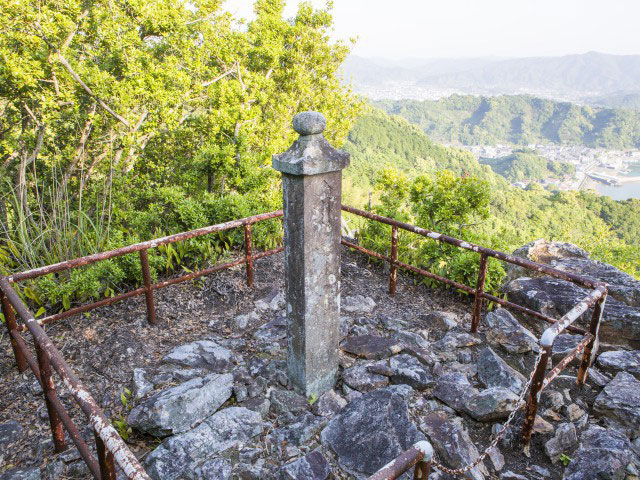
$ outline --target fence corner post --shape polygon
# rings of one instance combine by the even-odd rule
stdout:
[[[147,250],[145,249],[140,250],[140,256],[143,278],[147,311],[148,323],[151,325],[156,325],[157,323],[153,294],[153,288],[151,280],[149,263]]]
[[[480,260],[475,296],[474,306],[471,329],[471,333],[476,333],[478,329],[480,318],[482,312],[484,288],[486,279],[488,257],[486,253],[482,253]]]
[[[333,148],[322,134],[326,125],[325,117],[317,112],[304,112],[294,116],[293,127],[300,136],[286,152],[273,156],[273,167],[282,173],[284,222],[285,274],[288,334],[287,365],[289,377],[293,385],[307,397],[321,394],[334,387],[338,370],[340,287],[341,205],[342,170],[349,165],[350,155]]]

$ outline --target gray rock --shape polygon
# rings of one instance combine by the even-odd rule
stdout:
[[[260,315],[255,311],[253,311],[248,313],[239,315],[234,318],[231,324],[232,331],[240,332],[253,327],[260,323]]]
[[[640,436],[640,381],[631,375],[625,372],[620,372],[616,376],[600,393],[596,398],[594,404],[593,409],[595,413],[603,417],[611,425],[622,429],[625,433],[633,438]]]
[[[253,397],[237,405],[259,413],[262,417],[266,417],[270,410],[270,402],[268,399],[259,397]]]
[[[0,424],[0,451],[4,452],[12,443],[16,441],[22,436],[23,430],[21,426],[16,420],[11,420],[4,423]]]
[[[198,480],[230,480],[232,477],[232,464],[230,460],[225,458],[212,458],[214,459],[207,460],[200,466],[195,469],[195,478]]]
[[[41,478],[40,469],[37,467],[31,467],[29,468],[17,468],[6,471],[0,475],[0,480],[40,480]]]
[[[421,424],[422,430],[426,433],[442,462],[451,468],[461,468],[474,461],[480,455],[459,417],[449,420],[446,414],[442,412],[431,412],[425,417]],[[473,480],[483,480],[488,473],[483,463],[481,463],[476,467],[467,473]]]
[[[279,480],[297,480],[301,479],[312,480],[326,480],[329,476],[331,472],[331,467],[320,451],[315,450],[303,457],[281,467],[278,473]]]
[[[390,360],[390,366],[392,373],[391,378],[391,382],[395,384],[407,384],[418,390],[423,390],[434,385],[435,380],[429,369],[422,363],[413,356],[407,354],[395,355]]]
[[[555,338],[552,350],[552,360],[554,364],[560,361],[574,349],[580,342],[583,338],[583,336],[564,333]],[[571,364],[575,365],[579,365],[583,355],[578,355],[572,360]],[[593,351],[598,351],[599,345],[597,342]]]
[[[263,428],[260,414],[241,407],[229,407],[209,417],[194,429],[168,438],[159,446],[149,454],[145,462],[147,473],[156,480],[174,480],[186,478],[197,480],[193,476],[198,467],[202,467],[206,461],[230,449],[239,447],[250,442],[256,437],[262,433]]]
[[[603,387],[611,381],[612,379],[594,368],[588,368],[588,379],[592,381],[595,385],[599,387]]]
[[[480,352],[477,365],[478,371],[478,378],[483,385],[487,387],[503,387],[509,389],[519,395],[526,381],[524,376],[512,368],[494,352],[491,348],[487,347]]]
[[[434,347],[440,350],[449,351],[460,348],[470,347],[481,344],[482,340],[478,335],[448,331],[443,338],[433,344]]]
[[[348,313],[371,313],[374,309],[376,305],[374,300],[369,297],[365,297],[361,295],[356,295],[354,296],[346,297],[342,299],[341,304],[341,310]]]
[[[437,380],[433,395],[438,399],[457,411],[464,411],[466,401],[479,392],[469,382],[467,378],[464,374],[456,372],[451,372],[443,375]]]
[[[509,311],[503,308],[499,308],[485,315],[485,322],[488,328],[486,334],[487,340],[490,344],[499,345],[502,349],[508,353],[526,353],[530,351],[539,351],[537,338],[528,330],[521,325]]]
[[[263,325],[256,330],[253,337],[261,342],[269,344],[285,339],[287,335],[286,326],[286,318],[282,317],[271,321]]]
[[[524,476],[511,471],[507,471],[500,474],[500,479],[503,480],[530,480],[529,477]]]
[[[309,402],[301,395],[293,391],[273,389],[270,394],[271,408],[272,412],[277,415],[283,415],[289,413],[295,416],[297,416],[309,410]]]
[[[640,350],[633,351],[610,351],[599,354],[596,365],[606,372],[614,374],[624,371],[635,376],[636,378],[640,380]]]
[[[454,313],[442,311],[436,311],[417,315],[421,327],[447,331],[457,326],[459,321],[458,316]]]
[[[286,301],[285,300],[284,292],[277,289],[274,289],[266,296],[259,300],[255,302],[255,305],[259,310],[268,311],[268,310],[275,311],[281,310],[285,305]]]
[[[135,429],[158,436],[165,436],[186,431],[193,426],[212,414],[231,396],[233,384],[233,376],[229,374],[211,374],[203,378],[196,378],[153,395],[132,410],[128,418],[128,424]]]
[[[563,480],[583,480],[588,479],[621,480],[625,478],[625,470],[632,457],[631,445],[626,437],[618,431],[605,429],[597,426],[592,426],[582,434],[580,447],[574,455],[572,460],[564,472]]]
[[[342,468],[354,475],[371,475],[403,451],[424,438],[410,419],[407,404],[403,396],[390,389],[379,389],[354,400],[329,422],[328,426],[322,432],[322,443],[334,451]]]
[[[581,301],[588,295],[589,290],[577,286],[567,281],[547,277],[533,278],[524,277],[514,280],[505,286],[504,290],[510,301],[537,311],[554,318],[559,318]],[[600,330],[600,341],[606,343],[625,346],[633,348],[640,348],[640,308],[629,306],[613,298],[608,298],[606,304]],[[593,309],[589,309],[576,323],[583,326],[587,326]],[[539,322],[527,323],[534,329],[541,329]],[[531,322],[523,315],[522,320],[526,322]]]
[[[423,337],[416,333],[408,331],[401,330],[396,332],[395,338],[405,346],[405,348],[418,349],[429,349],[430,345],[428,341]]]
[[[133,369],[132,384],[132,391],[134,399],[139,399],[146,395],[149,392],[153,390],[154,386],[147,378],[147,374],[146,370],[139,368]]]
[[[347,405],[347,401],[333,390],[330,390],[324,394],[311,405],[312,412],[316,415],[327,417],[331,417],[340,411]]]
[[[361,364],[344,370],[342,376],[344,383],[353,389],[364,393],[383,387],[389,384],[389,379],[385,376],[369,372],[366,365]]]
[[[569,454],[578,444],[577,436],[575,427],[573,423],[563,423],[556,428],[554,437],[549,440],[545,443],[545,452],[554,465],[559,459],[562,454]]]
[[[267,436],[268,441],[273,445],[279,446],[285,442],[289,445],[299,446],[307,442],[326,426],[328,420],[324,417],[316,416],[309,412],[306,412],[295,419],[295,421],[287,426],[276,429]]]
[[[467,398],[464,404],[464,411],[477,421],[486,422],[497,420],[506,419],[516,406],[518,400],[518,396],[510,390],[500,387],[494,387],[479,392]]]
[[[400,352],[404,345],[396,339],[373,335],[361,335],[359,336],[350,336],[343,340],[340,345],[341,349],[347,352],[369,360],[377,360],[389,357]]]
[[[233,367],[231,351],[210,340],[201,340],[176,347],[162,359],[166,363],[194,368],[203,368],[216,373],[223,373],[229,370]]]

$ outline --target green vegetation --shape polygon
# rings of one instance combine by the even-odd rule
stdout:
[[[352,153],[352,165],[345,172],[347,201],[366,206],[368,191],[374,192],[373,211],[430,229],[508,252],[538,238],[572,242],[591,252],[594,258],[610,263],[640,278],[640,200],[617,202],[590,192],[549,192],[534,182],[525,190],[509,186],[507,181],[488,166],[479,164],[471,154],[457,149],[434,145],[425,134],[400,117],[391,117],[373,108],[360,118],[350,133],[345,148]],[[478,260],[475,254],[421,239],[409,233],[400,233],[400,259],[470,285],[474,283]],[[362,243],[382,253],[388,249],[390,235],[389,228],[370,222],[359,224]],[[501,265],[490,263],[489,287],[498,286],[504,274]]]
[[[488,165],[492,168],[494,172],[506,178],[510,183],[534,181],[540,181],[549,178],[562,179],[573,176],[575,172],[575,166],[564,162],[559,162],[549,161],[528,149],[521,149],[515,151],[510,155],[493,159],[488,158],[481,159],[481,163]]]
[[[362,104],[340,82],[336,72],[348,53],[348,45],[328,41],[333,19],[329,9],[313,9],[309,3],[302,3],[294,19],[283,19],[284,0],[256,0],[256,19],[246,24],[221,10],[219,0],[149,2],[140,0],[83,2],[56,0],[44,3],[16,0],[0,9],[0,21],[4,26],[0,44],[0,273],[21,270],[278,208],[281,201],[279,175],[269,167],[272,154],[286,150],[295,138],[290,121],[297,112],[311,109],[322,111],[328,119],[327,138],[338,147],[343,142]],[[96,296],[110,296],[127,284],[141,282],[139,260],[131,255],[26,284],[22,293],[36,305],[58,310]],[[149,251],[153,275],[215,261],[242,242],[242,231],[204,237]],[[259,249],[280,242],[281,229],[277,220],[255,226],[254,242]]]
[[[510,96],[482,97],[453,95],[437,101],[393,100],[378,101],[373,103],[391,114],[397,114],[417,125],[436,141],[469,145],[487,145],[504,144],[527,145],[533,143],[571,144],[616,149],[640,148],[640,112],[633,110],[602,108],[594,108],[522,95]]]

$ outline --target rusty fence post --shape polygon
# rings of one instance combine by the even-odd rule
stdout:
[[[414,476],[413,475],[414,480],[424,480],[428,479],[430,472],[431,463],[429,460],[428,462],[423,460],[419,462],[415,465]]]
[[[94,435],[96,446],[96,451],[98,458],[101,476],[101,480],[116,480],[116,472],[114,459],[114,455],[106,449],[105,444],[94,430]]]
[[[153,296],[153,291],[150,273],[148,254],[147,250],[140,250],[140,255],[145,293],[148,320],[149,324],[154,325],[157,323],[156,315]]]
[[[65,435],[62,423],[57,412],[49,399],[49,395],[56,396],[55,386],[53,381],[50,361],[47,355],[39,345],[37,340],[33,339],[37,356],[41,382],[48,414],[55,452],[59,453],[66,450],[66,444]]]
[[[481,313],[482,311],[484,287],[486,279],[488,257],[485,253],[481,254],[477,283],[475,293],[475,300],[473,314],[472,318],[471,333],[476,333],[479,325]]]
[[[9,333],[9,338],[13,351],[15,357],[18,370],[21,373],[25,371],[27,367],[27,362],[25,356],[18,345],[16,341],[12,336],[12,332],[18,332],[17,324],[14,310],[4,293],[0,289],[0,296],[2,311],[5,319],[5,323]]]
[[[391,255],[389,285],[389,295],[395,295],[397,286],[397,264],[396,264],[398,256],[398,227],[394,225],[391,232]]]
[[[577,383],[583,386],[587,378],[589,367],[591,363],[591,358],[594,352],[593,351],[594,346],[598,341],[599,330],[604,310],[607,295],[606,292],[595,304],[590,324],[589,331],[594,337],[585,347],[582,358],[577,378]]]
[[[245,260],[247,281],[247,285],[252,289],[254,285],[254,275],[252,253],[252,239],[251,224],[247,223],[244,227],[245,231]]]
[[[543,350],[540,361],[533,375],[527,402],[525,409],[525,418],[521,434],[522,442],[525,447],[529,445],[537,411],[540,393],[545,376],[548,360],[551,354],[552,346],[542,346]]]

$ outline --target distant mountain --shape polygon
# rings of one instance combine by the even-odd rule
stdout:
[[[528,94],[562,100],[578,101],[604,106],[632,108],[637,107],[640,96],[640,55],[613,55],[593,52],[583,54],[554,57],[538,57],[507,59],[495,57],[444,59],[409,59],[399,60],[375,59],[352,56],[348,57],[342,68],[345,80],[354,84],[356,91],[374,98],[439,98],[454,93],[481,95]]]
[[[546,93],[552,95],[572,95],[595,96],[620,91],[640,91],[640,55],[631,55],[623,56],[590,52],[585,54],[556,57],[536,57],[506,60],[461,72],[423,77],[417,85],[429,85],[459,89],[463,91],[499,94],[518,93]]]
[[[587,99],[588,103],[598,106],[617,108],[623,108],[640,110],[640,93],[620,93],[599,97]]]
[[[397,114],[417,125],[434,140],[449,143],[469,145],[487,145],[504,144],[527,145],[533,143],[548,143],[578,145],[616,149],[640,148],[640,112],[626,109],[596,108],[534,97],[526,95],[482,97],[474,96],[453,95],[436,101],[396,100],[383,100],[372,103],[391,114]]]
[[[356,84],[371,85],[378,85],[388,82],[417,82],[427,77],[456,73],[483,67],[504,60],[503,58],[494,57],[436,59],[420,59],[412,58],[393,60],[381,58],[367,58],[350,55],[342,65],[342,71],[347,81],[352,81]]]

